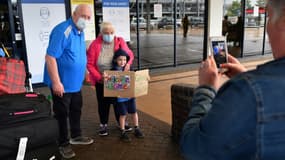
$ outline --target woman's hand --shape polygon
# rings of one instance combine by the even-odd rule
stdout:
[[[109,77],[109,76],[105,71],[102,76],[103,81],[106,81]]]
[[[221,68],[224,68],[228,70],[224,73],[224,74],[230,78],[234,77],[235,76],[240,73],[245,72],[248,70],[234,57],[229,54],[228,55],[228,63],[221,64]]]
[[[106,79],[107,81],[108,75],[106,72],[103,72],[101,75],[101,80],[97,82],[103,84]]]
[[[206,60],[202,62],[200,67],[199,70],[199,85],[205,85],[210,86],[218,90],[220,86],[220,80],[221,74],[219,74],[216,64],[216,63],[213,56],[209,56]]]

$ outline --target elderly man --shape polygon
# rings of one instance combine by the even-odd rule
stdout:
[[[91,10],[88,5],[82,4],[77,6],[71,18],[59,24],[52,30],[46,56],[46,64],[44,74],[44,81],[51,89],[53,104],[53,110],[55,114],[55,118],[58,120],[59,128],[59,150],[64,158],[71,158],[75,156],[70,144],[89,144],[93,143],[93,139],[81,136],[80,117],[81,119],[82,98],[81,89],[85,74],[87,60],[84,33],[83,31],[86,25],[86,21],[91,19]],[[68,138],[68,127],[67,120],[69,116],[70,128],[70,133],[71,139]]]
[[[267,7],[268,19],[267,26],[267,30],[273,54],[274,60],[265,64],[259,66],[254,70],[246,72],[245,68],[232,56],[228,57],[230,62],[221,66],[228,69],[227,76],[232,78],[219,89],[220,77],[213,57],[210,57],[203,62],[199,70],[199,86],[194,93],[192,105],[188,120],[185,124],[182,132],[181,143],[181,149],[185,159],[198,160],[278,160],[285,159],[285,154],[284,150],[285,146],[285,97],[285,44],[285,0],[267,0]]]

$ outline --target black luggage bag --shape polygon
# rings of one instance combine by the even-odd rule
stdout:
[[[58,150],[58,147],[56,143],[52,143],[42,146],[37,147],[39,148],[31,149],[26,151],[24,160],[61,160],[62,157],[61,156]],[[16,156],[9,156],[11,157],[3,158],[6,160],[16,160]]]
[[[25,160],[34,159],[50,159],[50,157],[55,156],[55,159],[58,159],[58,148],[56,144],[56,141],[58,137],[58,126],[57,122],[51,115],[51,106],[50,102],[46,99],[44,95],[32,93],[24,93],[22,94],[4,95],[0,97],[0,159],[16,159],[18,151],[20,139],[23,137],[27,137],[27,142],[26,149]],[[46,150],[42,148],[49,148]]]
[[[56,143],[50,143],[32,150],[28,150],[25,156],[24,160],[61,160],[61,156],[58,150],[58,147]]]
[[[22,93],[20,94],[13,94],[1,95],[0,98],[0,126],[5,126],[19,122],[41,118],[50,117],[51,115],[51,105],[44,95],[35,93]]]

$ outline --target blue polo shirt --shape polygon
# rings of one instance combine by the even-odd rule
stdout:
[[[58,66],[58,72],[62,83],[64,87],[65,93],[69,93],[76,92],[80,91],[82,86],[85,75],[87,59],[86,54],[86,48],[85,44],[84,33],[78,31],[74,23],[70,17],[68,20],[61,23],[56,26],[52,31],[50,35],[49,44],[47,50],[47,54],[55,58]],[[44,76],[44,83],[51,87],[52,87],[51,81],[45,65]]]

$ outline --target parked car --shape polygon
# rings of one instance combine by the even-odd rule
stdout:
[[[157,29],[158,24],[160,20],[161,19],[150,19],[150,23],[152,27],[153,26],[154,29]]]
[[[176,19],[177,28],[178,27],[182,27],[182,19]]]
[[[245,26],[248,27],[256,27],[257,25],[257,19],[254,17],[249,17],[246,19]]]
[[[204,25],[204,21],[203,17],[191,17],[190,20],[191,29],[193,27],[203,27]]]
[[[138,20],[139,25],[139,29],[144,29],[144,31],[147,27],[146,19],[145,19],[142,17],[141,16]],[[136,30],[137,26],[137,19],[135,18],[133,18],[130,25],[131,26],[131,30]],[[150,23],[150,29],[153,29],[154,28],[154,24]]]
[[[174,21],[175,20],[171,17],[165,17],[163,18],[158,22],[157,27],[159,29],[169,27],[171,27],[169,28],[173,27]],[[176,25],[177,27],[181,27],[181,19],[176,19]]]

